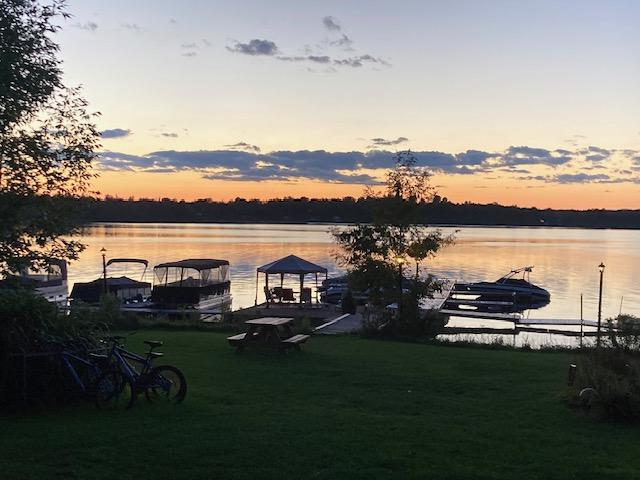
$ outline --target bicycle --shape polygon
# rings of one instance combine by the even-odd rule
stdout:
[[[59,349],[55,356],[67,373],[68,378],[83,397],[87,399],[93,399],[99,408],[115,408],[122,402],[130,402],[127,398],[130,394],[131,388],[112,371],[105,371],[104,367],[107,356],[92,352],[82,348],[77,348],[73,351],[68,351],[68,345],[63,342],[57,342],[52,344]]]
[[[152,361],[163,356],[163,353],[153,351],[164,344],[160,341],[143,341],[150,347],[145,357],[126,350],[120,342],[127,337],[121,336],[111,336],[106,339],[111,344],[107,358],[107,364],[114,367],[122,375],[122,380],[128,382],[132,387],[132,395],[126,408],[131,408],[140,394],[144,393],[148,402],[165,401],[175,403],[182,402],[186,396],[187,388],[186,378],[179,369],[171,365],[154,366]]]

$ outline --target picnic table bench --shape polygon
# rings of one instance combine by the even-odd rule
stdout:
[[[310,336],[302,334],[294,335],[290,325],[294,318],[274,317],[265,317],[263,318],[249,320],[245,322],[249,327],[247,332],[228,337],[227,339],[230,345],[240,351],[248,347],[280,351],[285,351],[292,348],[300,351],[300,345],[306,342]]]

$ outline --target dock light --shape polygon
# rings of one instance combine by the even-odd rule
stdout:
[[[401,318],[402,300],[402,295],[403,291],[402,287],[403,279],[403,265],[406,261],[405,256],[399,255],[394,259],[398,265],[398,306],[397,310],[398,314],[398,319]]]
[[[601,340],[601,329],[602,307],[602,303],[603,281],[603,276],[605,268],[605,264],[601,262],[601,264],[597,267],[600,273],[599,284],[599,292],[598,311],[597,334],[597,345],[596,343],[597,348],[600,348]]]
[[[106,254],[107,250],[103,247],[104,248],[101,248],[100,252],[102,256],[103,276],[103,287],[104,293],[107,293],[107,284],[106,263]]]

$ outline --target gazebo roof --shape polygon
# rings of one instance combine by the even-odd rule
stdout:
[[[260,267],[256,271],[269,274],[285,274],[283,273],[297,274],[327,273],[327,269],[294,255],[290,255]]]

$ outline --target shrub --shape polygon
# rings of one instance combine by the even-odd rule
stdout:
[[[630,315],[621,315],[615,318],[607,320],[608,332],[602,343],[602,348],[584,352],[576,361],[576,375],[574,383],[569,392],[569,397],[571,404],[588,409],[604,417],[615,420],[636,421],[640,420],[640,319]]]
[[[341,300],[341,308],[343,313],[355,314],[357,309],[357,308],[351,289],[347,288]]]
[[[570,390],[570,400],[572,404],[588,409],[600,416],[614,420],[635,421],[640,420],[640,359],[614,349],[607,349],[599,351],[590,351],[581,355],[576,362],[577,369],[574,384]]]
[[[9,403],[21,398],[22,391],[24,363],[18,355],[50,352],[56,348],[53,344],[61,342],[85,349],[97,348],[99,337],[105,333],[105,326],[92,315],[83,315],[79,312],[66,313],[58,311],[56,307],[32,291],[21,289],[19,290],[0,290],[0,403]],[[40,399],[55,400],[47,389],[55,385],[54,375],[59,374],[54,357],[45,356],[27,359],[30,363],[28,381],[30,389],[34,388],[40,392]]]

